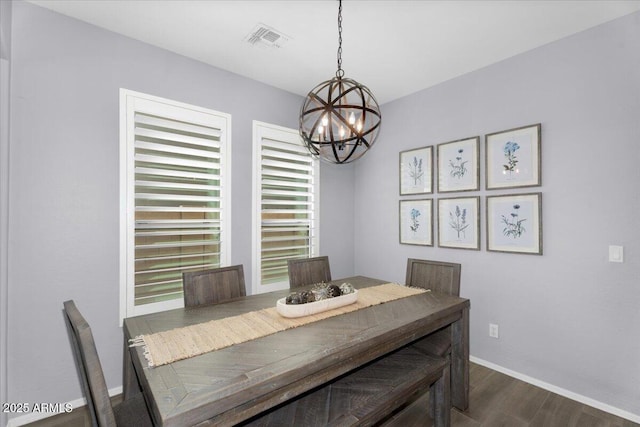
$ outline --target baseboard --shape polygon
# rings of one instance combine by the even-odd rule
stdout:
[[[526,375],[476,357],[470,355],[470,361],[477,364],[502,373],[551,392],[567,398],[595,408],[611,414],[640,424],[640,415],[635,414],[612,406],[593,399],[542,381]]]
[[[6,427],[17,427],[22,426],[54,416],[61,414],[59,413],[45,413],[30,413],[13,418],[9,419]],[[71,405],[72,408],[75,409],[85,406],[87,402],[85,398],[81,398],[65,403]],[[109,389],[109,395],[112,397],[123,393],[123,386],[119,386]]]

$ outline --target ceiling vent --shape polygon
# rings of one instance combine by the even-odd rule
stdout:
[[[254,46],[266,48],[280,48],[289,41],[289,37],[271,27],[261,23],[260,23],[245,37],[245,41]]]

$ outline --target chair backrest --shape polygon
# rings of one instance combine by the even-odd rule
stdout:
[[[246,295],[245,278],[244,279],[243,265],[236,265],[234,266],[224,267],[213,269],[188,272],[183,272],[183,280],[184,302],[185,306],[189,307],[207,304],[219,303]]]
[[[288,271],[290,288],[300,287],[301,286],[332,281],[328,256],[318,256],[320,257],[288,260]]]
[[[419,287],[442,293],[459,296],[460,290],[460,284],[461,264],[435,261],[415,259],[408,259],[405,284],[409,286]]]
[[[77,308],[73,300],[63,302],[66,323],[69,331],[77,367],[80,374],[83,388],[94,426],[116,426],[114,413],[100,362],[91,330],[88,324]]]

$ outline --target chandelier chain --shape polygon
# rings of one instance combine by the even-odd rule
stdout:
[[[338,68],[336,72],[336,76],[341,79],[344,75],[344,70],[342,70],[342,12],[342,0],[339,0],[338,19],[338,36],[339,46],[337,52],[337,64]]]

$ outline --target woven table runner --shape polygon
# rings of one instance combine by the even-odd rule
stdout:
[[[144,354],[150,367],[159,366],[224,348],[230,346],[331,317],[390,301],[426,292],[425,289],[409,287],[392,283],[358,289],[358,300],[352,304],[315,314],[297,318],[286,318],[279,315],[275,307],[275,301],[273,307],[198,324],[157,333],[139,336],[131,340],[131,346],[144,346]]]

